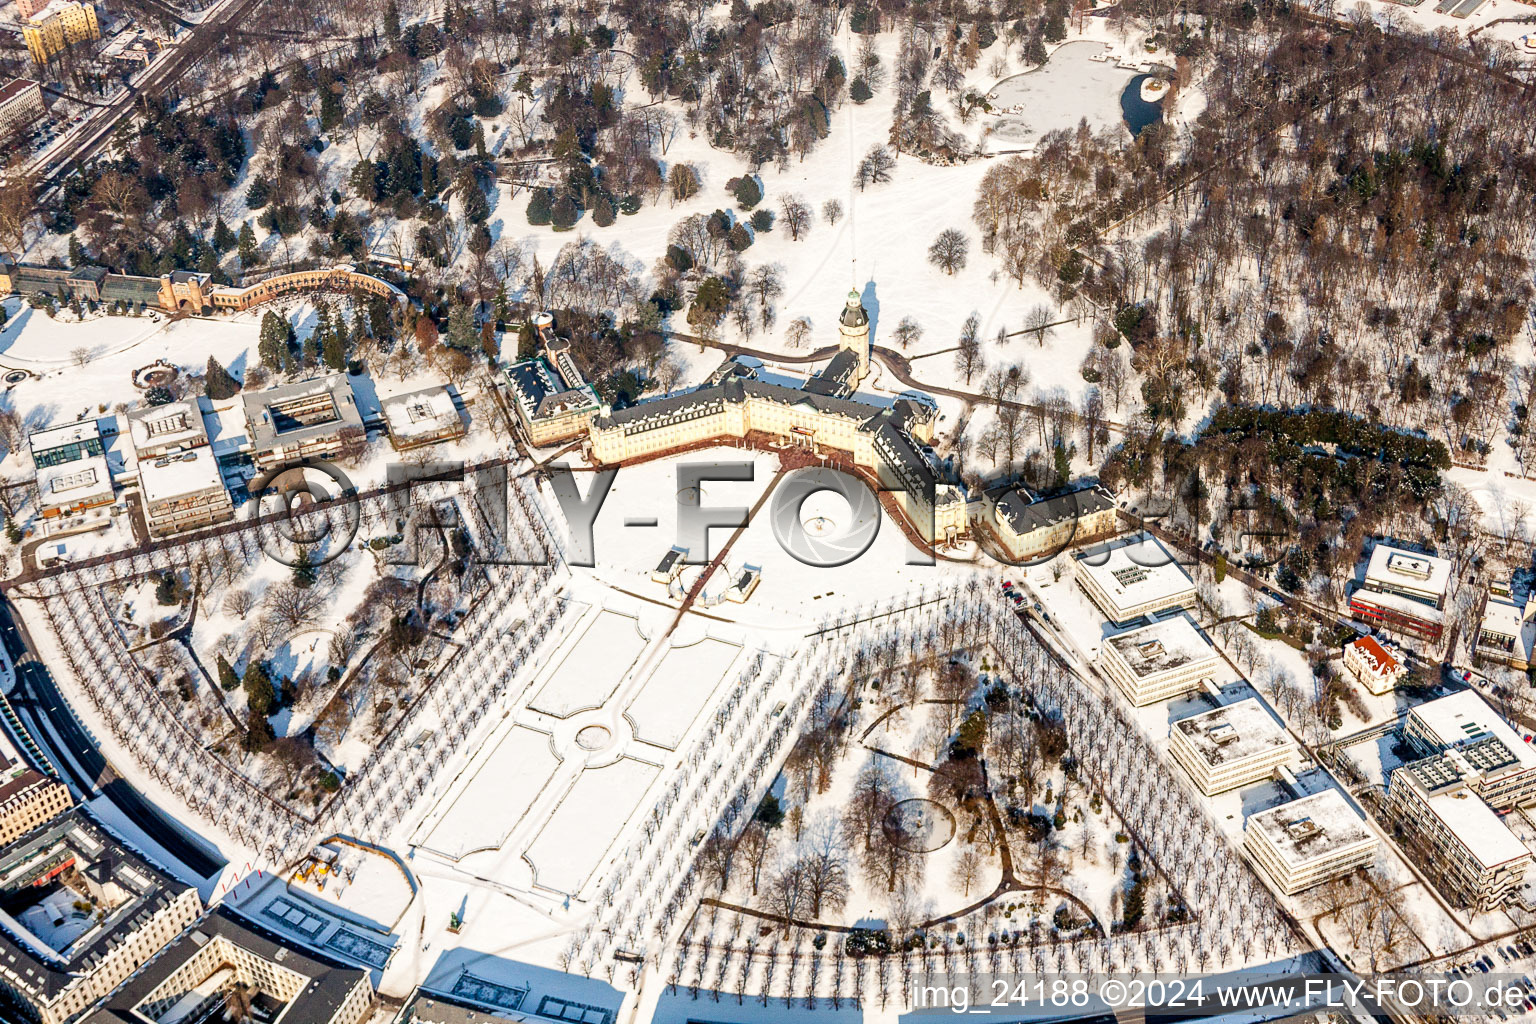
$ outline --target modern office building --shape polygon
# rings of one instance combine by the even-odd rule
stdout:
[[[295,944],[222,905],[205,915],[87,1016],[82,1024],[187,1024],[228,1019],[317,1024],[361,1024],[372,1015],[375,999],[369,973]]]
[[[1474,638],[1473,651],[1478,658],[1507,665],[1518,670],[1526,670],[1533,663],[1533,650],[1536,646],[1536,600],[1517,601],[1507,594],[1503,596],[1488,596]]]
[[[457,406],[453,392],[446,386],[438,385],[416,391],[382,398],[380,406],[392,448],[402,451],[463,437],[467,432],[466,423]]]
[[[1170,731],[1170,753],[1206,795],[1214,795],[1262,781],[1270,777],[1277,767],[1295,765],[1299,753],[1284,728],[1256,698],[1248,698],[1175,722]]]
[[[1133,704],[1140,706],[1172,698],[1196,688],[1203,679],[1212,677],[1220,670],[1221,658],[1185,615],[1178,615],[1104,640],[1098,658],[1099,666],[1116,684]]]
[[[1532,863],[1531,851],[1471,787],[1454,750],[1405,764],[1390,773],[1384,809],[1387,818],[1401,834],[1410,856],[1427,871],[1444,896],[1466,906],[1485,911],[1497,906],[1517,891]]]
[[[196,889],[182,884],[115,839],[82,808],[77,806],[35,829],[0,851],[0,986],[40,1024],[67,1024],[114,990],[196,920],[203,908]]]
[[[1425,758],[1438,755],[1448,759],[1446,763],[1479,797],[1500,811],[1536,801],[1536,752],[1475,691],[1466,690],[1413,707],[1404,720],[1403,738]]]
[[[1379,843],[1365,821],[1338,790],[1330,789],[1252,814],[1244,823],[1244,847],[1284,895],[1293,895],[1372,863]]]
[[[1432,641],[1440,639],[1444,628],[1443,609],[1452,569],[1450,560],[1377,543],[1369,559],[1363,583],[1351,596],[1349,606],[1352,614],[1370,623]]]
[[[191,398],[128,413],[129,432],[135,448],[146,526],[152,535],[161,536],[230,520],[234,515],[234,506],[209,443],[199,398]]]
[[[1147,533],[1076,555],[1075,573],[1078,584],[1112,624],[1121,625],[1171,609],[1196,607],[1196,589],[1190,577],[1161,543]]]
[[[1400,653],[1370,636],[1363,636],[1345,645],[1343,659],[1344,667],[1373,695],[1383,695],[1394,689],[1406,674],[1406,668],[1402,662]]]
[[[114,498],[114,488],[101,431],[97,420],[89,419],[44,429],[29,435],[29,446],[36,471],[35,483],[41,515],[46,519],[76,514],[111,504]]]
[[[275,386],[259,392],[243,394],[244,410],[252,456],[258,468],[265,470],[310,459],[331,459],[341,454],[350,445],[363,443],[366,433],[351,386],[344,374],[335,373],[303,381]]]

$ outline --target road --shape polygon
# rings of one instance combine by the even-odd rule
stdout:
[[[202,23],[197,25],[135,77],[119,97],[91,113],[77,130],[48,152],[34,168],[40,189],[52,185],[76,167],[99,153],[111,138],[118,123],[142,96],[157,93],[174,83],[212,49],[226,32],[243,23],[261,0],[224,0]]]
[[[221,870],[226,862],[210,854],[201,844],[195,842],[123,779],[116,774],[67,705],[44,663],[37,658],[29,636],[15,617],[10,602],[0,601],[0,641],[15,665],[17,683],[11,694],[12,704],[34,737],[77,792],[87,795],[103,794],[120,812],[199,877],[206,878]],[[52,733],[41,727],[39,719],[44,716],[52,726]],[[55,736],[62,739],[65,749],[59,748]]]

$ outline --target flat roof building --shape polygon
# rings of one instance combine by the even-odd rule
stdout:
[[[190,399],[130,412],[127,416],[130,436],[135,448],[146,526],[151,535],[162,536],[233,519],[234,507],[215,456],[211,450],[199,398]]]
[[[351,386],[344,374],[335,373],[299,382],[279,385],[260,392],[243,394],[244,412],[254,460],[259,469],[268,469],[309,459],[330,459],[342,454],[350,444],[365,442],[366,433]]]
[[[193,397],[177,401],[134,410],[126,414],[130,437],[138,459],[145,459],[206,446],[209,441],[199,398]]]
[[[463,437],[467,432],[465,421],[457,406],[453,392],[446,385],[437,385],[416,391],[382,398],[380,404],[391,446],[400,451]]]
[[[43,1024],[64,1024],[75,1019],[132,975],[197,918],[203,908],[196,889],[182,884],[113,837],[79,806],[30,832],[0,852],[0,984]]]
[[[162,536],[231,520],[234,516],[234,506],[211,448],[205,447],[163,456],[138,463],[147,530],[153,535]]]
[[[1536,752],[1475,691],[1466,690],[1416,706],[1403,721],[1403,738],[1422,755],[1453,754],[1455,771],[1478,796],[1500,811],[1536,799]]]
[[[1077,556],[1075,570],[1078,584],[1112,624],[1120,625],[1173,608],[1194,608],[1196,601],[1195,587],[1189,576],[1157,539],[1147,534],[1141,534],[1126,541],[1095,549]]]
[[[1477,657],[1508,665],[1519,670],[1526,670],[1533,662],[1533,650],[1536,646],[1536,602],[1528,599],[1521,603],[1506,594],[1505,596],[1491,596],[1487,599],[1474,637],[1473,650]]]
[[[1250,815],[1244,823],[1244,846],[1284,895],[1292,895],[1368,865],[1374,858],[1379,842],[1364,820],[1339,791],[1330,789]]]
[[[222,1019],[219,1015],[233,992],[252,1007],[252,1019],[300,1024],[360,1024],[373,1013],[374,993],[368,973],[291,942],[222,905],[205,915],[87,1016],[82,1024],[167,1024]]]
[[[1098,659],[1101,668],[1137,707],[1185,694],[1219,670],[1221,663],[1219,655],[1185,616],[1180,615],[1104,639]]]
[[[1284,728],[1255,697],[1246,699],[1174,722],[1170,732],[1170,753],[1206,795],[1214,795],[1263,781],[1282,765],[1293,765],[1297,760],[1297,749]]]
[[[1449,751],[1403,765],[1390,773],[1384,810],[1404,839],[1410,855],[1427,871],[1445,896],[1465,906],[1487,911],[1499,905],[1518,890],[1533,860],[1529,850],[1469,784],[1458,753]]]
[[[29,446],[36,471],[35,483],[41,515],[48,518],[79,513],[113,503],[114,488],[101,431],[97,420],[89,419],[44,429],[29,435]]]
[[[1443,632],[1444,623],[1442,611],[1451,575],[1451,562],[1446,559],[1378,543],[1371,552],[1363,583],[1349,599],[1352,614],[1390,630],[1407,633],[1429,640],[1438,640]]]
[[[1345,645],[1343,660],[1345,668],[1373,695],[1383,695],[1393,690],[1407,673],[1398,653],[1372,637],[1365,635]]]

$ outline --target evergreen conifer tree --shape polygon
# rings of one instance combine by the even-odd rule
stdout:
[[[206,396],[217,401],[226,400],[234,396],[240,390],[240,385],[216,359],[210,354],[205,372],[204,387]]]

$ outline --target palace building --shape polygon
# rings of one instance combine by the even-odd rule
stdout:
[[[969,532],[972,506],[959,486],[948,482],[930,454],[937,408],[923,398],[903,396],[888,404],[854,395],[869,368],[869,320],[856,292],[851,292],[839,320],[839,350],[822,370],[799,387],[764,379],[755,366],[729,359],[704,384],[689,391],[618,410],[604,409],[591,419],[587,438],[593,461],[614,464],[661,456],[686,447],[726,440],[757,441],[768,447],[796,446],[835,465],[863,472],[890,496],[907,521],[926,542],[951,542]]]

